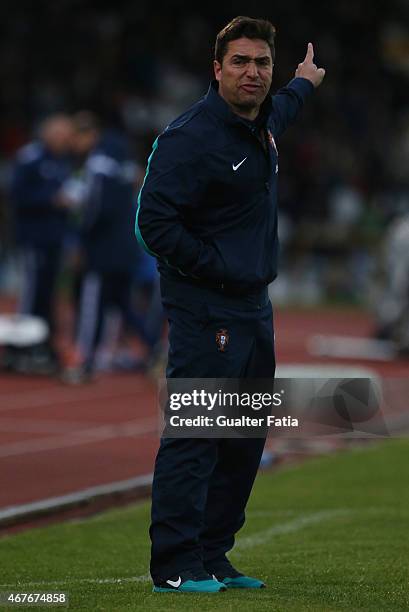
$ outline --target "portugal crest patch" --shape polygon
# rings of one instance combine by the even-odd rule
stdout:
[[[226,349],[229,341],[229,335],[226,329],[220,329],[216,334],[216,342],[218,347],[218,351],[225,352]]]

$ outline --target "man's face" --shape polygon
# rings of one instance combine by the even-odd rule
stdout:
[[[219,93],[238,114],[252,118],[256,118],[260,106],[269,92],[271,86],[273,65],[270,49],[266,41],[259,39],[250,39],[243,37],[228,43],[227,51],[221,64],[215,59],[214,64],[215,77],[219,83]]]
[[[56,155],[63,155],[68,153],[73,133],[73,126],[71,121],[67,118],[58,116],[55,116],[48,119],[45,123],[42,129],[42,138],[49,150],[53,152]]]
[[[88,154],[95,146],[98,140],[99,135],[97,130],[92,129],[83,131],[77,130],[74,131],[74,135],[72,141],[72,149],[75,154],[81,156],[89,155]]]

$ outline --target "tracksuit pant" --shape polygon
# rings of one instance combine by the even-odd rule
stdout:
[[[118,272],[104,273],[88,269],[81,281],[80,290],[78,314],[76,325],[76,343],[82,354],[86,365],[89,369],[93,369],[96,350],[101,339],[103,329],[104,317],[111,308],[119,312],[125,325],[129,328],[151,348],[159,341],[162,329],[161,323],[163,316],[160,309],[156,308],[154,313],[158,319],[156,327],[146,325],[144,318],[135,311],[132,302],[132,290],[133,280],[130,272]]]
[[[244,524],[246,506],[260,462],[265,440],[258,438],[193,438],[162,438],[156,460],[152,492],[152,509],[150,535],[152,543],[150,568],[153,581],[160,582],[189,569],[206,569],[210,574],[226,562],[225,554],[233,547],[235,534]],[[257,294],[235,297],[204,288],[162,278],[161,287],[163,304],[169,323],[169,354],[167,378],[273,378],[275,371],[274,338],[271,306],[266,289]],[[228,337],[227,347],[222,352],[216,338],[219,330],[226,330]]]
[[[60,269],[61,257],[61,247],[56,245],[46,246],[35,246],[29,245],[22,248],[23,270],[23,284],[19,307],[19,313],[26,315],[32,315],[42,318],[49,326],[51,335],[54,331],[55,327],[54,307],[56,287],[57,280]]]

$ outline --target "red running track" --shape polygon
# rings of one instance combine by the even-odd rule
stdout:
[[[155,383],[140,376],[120,375],[104,375],[95,382],[81,387],[69,387],[50,379],[11,376],[2,378],[0,385],[0,508],[66,494],[90,487],[130,478],[151,472],[158,441],[158,426]]]
[[[104,374],[96,382],[80,387],[70,387],[52,379],[9,376],[2,376],[0,380],[0,509],[11,506],[63,495],[91,487],[123,480],[152,472],[158,441],[158,414],[156,402],[156,383],[140,375],[108,375]],[[369,336],[373,326],[368,314],[354,310],[307,310],[279,310],[275,317],[277,362],[281,364],[290,363],[336,363],[328,358],[313,358],[307,353],[306,342],[311,333]],[[366,365],[384,376],[408,377],[409,367],[407,361],[382,362],[362,362],[358,365]]]

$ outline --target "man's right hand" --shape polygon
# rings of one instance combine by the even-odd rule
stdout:
[[[308,43],[307,52],[303,62],[299,64],[294,76],[307,79],[311,81],[315,88],[319,86],[324,78],[325,74],[325,69],[321,68],[317,68],[313,61],[314,54],[313,47],[312,43]]]

